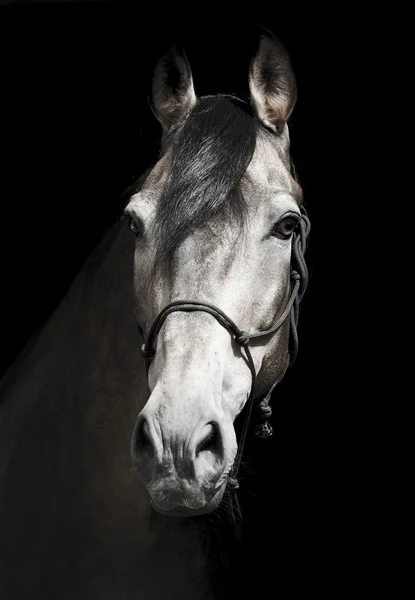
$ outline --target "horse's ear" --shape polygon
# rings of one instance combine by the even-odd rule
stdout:
[[[249,83],[251,104],[258,118],[268,127],[280,132],[288,120],[294,107],[297,96],[297,91],[294,73],[287,52],[280,41],[267,31],[260,36],[259,47],[251,62],[249,77]]]
[[[194,90],[190,65],[184,52],[174,47],[166,54],[160,58],[155,68],[153,79],[152,94],[153,103],[155,114],[162,125],[164,132],[169,131],[172,127],[180,122],[196,104],[196,98]]]

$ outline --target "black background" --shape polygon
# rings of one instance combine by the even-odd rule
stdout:
[[[256,43],[257,25],[264,25],[278,35],[289,51],[298,82],[298,103],[291,120],[292,155],[298,171],[312,223],[308,260],[312,278],[300,313],[300,351],[297,363],[281,385],[273,416],[277,423],[277,439],[265,450],[252,441],[247,448],[256,458],[258,507],[252,499],[251,526],[246,526],[244,551],[236,556],[246,585],[254,593],[256,580],[270,580],[277,591],[279,581],[324,592],[330,592],[335,584],[345,590],[366,567],[360,553],[366,543],[365,530],[360,531],[359,551],[349,552],[354,543],[356,516],[361,518],[357,486],[350,486],[350,466],[345,458],[354,442],[349,438],[343,447],[346,424],[355,405],[347,398],[345,375],[338,367],[344,339],[341,299],[335,296],[335,264],[339,253],[337,239],[343,184],[336,168],[342,160],[342,141],[348,128],[342,102],[347,91],[339,82],[346,74],[342,38],[346,9],[339,5],[335,11],[272,3],[272,7],[218,8],[204,3],[166,8],[97,1],[68,3],[13,3],[0,7],[1,85],[1,168],[0,191],[1,213],[1,370],[5,370],[63,297],[83,262],[123,209],[123,192],[157,156],[160,128],[149,107],[152,70],[159,55],[174,42],[183,45],[191,63],[197,95],[220,92],[248,95],[248,64]]]

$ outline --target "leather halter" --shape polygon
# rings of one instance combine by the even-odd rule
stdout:
[[[252,378],[251,389],[245,407],[246,412],[241,435],[238,446],[238,451],[228,480],[228,484],[233,492],[239,487],[237,477],[253,406],[255,394],[255,386],[257,375],[250,349],[250,344],[252,340],[265,337],[277,332],[289,316],[290,318],[290,350],[283,371],[274,382],[268,393],[258,406],[264,422],[257,426],[255,433],[258,437],[265,439],[271,436],[273,432],[271,426],[267,420],[273,414],[269,404],[273,390],[283,378],[288,367],[292,365],[296,358],[298,347],[297,325],[299,314],[299,306],[308,284],[308,271],[304,258],[307,240],[310,230],[310,222],[307,216],[305,209],[301,206],[301,218],[293,234],[292,249],[292,263],[294,267],[291,271],[291,295],[282,314],[268,330],[259,332],[251,333],[242,330],[219,308],[209,303],[194,301],[180,300],[170,303],[162,309],[154,321],[149,331],[147,338],[141,348],[141,352],[146,359],[148,373],[151,360],[155,353],[155,341],[162,326],[169,315],[175,312],[193,312],[197,311],[206,312],[212,316],[228,331],[238,345],[244,350],[246,361],[251,372]],[[240,519],[241,513],[237,497],[234,492],[234,502]],[[236,521],[232,503],[230,503],[230,515],[232,520]]]

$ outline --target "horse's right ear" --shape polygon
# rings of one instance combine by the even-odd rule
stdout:
[[[184,52],[179,52],[175,46],[169,52],[159,59],[154,71],[152,91],[153,107],[157,118],[166,132],[183,120],[196,103],[196,96],[194,90],[190,65]]]

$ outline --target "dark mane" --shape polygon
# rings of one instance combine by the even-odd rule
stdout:
[[[246,204],[238,185],[252,158],[255,148],[257,130],[259,126],[246,103],[234,97],[221,95],[202,97],[183,124],[173,135],[168,147],[172,152],[172,164],[168,180],[159,202],[156,217],[156,235],[159,260],[169,257],[183,240],[191,233],[220,213],[230,210],[239,223],[243,224],[246,211]]]

